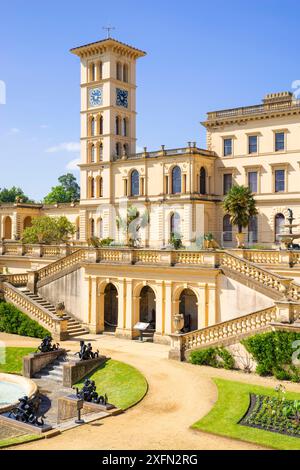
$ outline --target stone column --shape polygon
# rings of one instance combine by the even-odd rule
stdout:
[[[172,281],[165,281],[165,329],[164,333],[168,335],[172,334],[173,328],[173,320],[174,308],[175,308],[172,304]]]

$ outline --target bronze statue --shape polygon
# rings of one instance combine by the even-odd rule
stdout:
[[[81,361],[85,360],[94,359],[99,357],[99,351],[93,352],[92,349],[91,343],[87,343],[87,346],[83,340],[81,340],[80,343],[80,351],[74,354],[78,355]]]
[[[78,389],[78,387],[75,388],[76,392],[76,397],[87,402],[96,403],[96,404],[107,405],[108,401],[108,398],[106,394],[103,396],[99,396],[96,390],[96,386],[94,381],[89,379],[85,379],[84,384],[81,390]]]
[[[40,416],[40,411],[41,399],[38,395],[34,395],[30,400],[28,396],[25,396],[19,399],[19,404],[14,408],[10,411],[8,416],[13,418],[18,421],[38,426],[43,426],[44,424],[43,416]]]
[[[59,343],[53,344],[52,345],[53,338],[49,335],[47,335],[42,341],[42,342],[38,348],[38,351],[45,353],[54,351],[58,350],[60,346]]]

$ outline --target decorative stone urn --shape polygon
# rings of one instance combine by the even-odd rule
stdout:
[[[240,248],[244,248],[245,234],[246,233],[236,233],[237,247]]]
[[[182,329],[184,325],[184,315],[179,313],[177,314],[175,314],[173,318],[173,322],[176,334],[180,334]]]
[[[57,316],[62,318],[64,314],[65,310],[65,306],[64,302],[58,302],[56,305],[56,314]]]

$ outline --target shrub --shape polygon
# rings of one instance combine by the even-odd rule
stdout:
[[[292,363],[292,356],[295,350],[293,347],[293,343],[298,340],[300,340],[300,333],[284,331],[274,331],[276,332],[271,332],[254,335],[242,341],[241,342],[252,355],[258,364],[256,370],[258,374],[263,376],[272,375],[281,380],[290,380],[293,376],[295,381],[299,378],[300,372]]]
[[[0,302],[0,331],[3,332],[25,336],[40,338],[44,338],[45,336],[50,334],[49,332],[35,321],[31,319],[26,315],[21,312],[15,307],[11,304],[4,302]]]
[[[192,351],[190,355],[190,363],[198,365],[205,365],[217,368],[233,369],[235,362],[233,357],[229,351],[224,348],[215,348],[211,347],[206,349]]]

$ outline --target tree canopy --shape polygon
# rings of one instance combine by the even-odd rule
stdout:
[[[68,241],[71,236],[75,233],[75,227],[65,216],[57,217],[42,216],[32,219],[32,226],[25,229],[23,233],[22,241],[29,244],[42,243],[49,244],[64,243]]]
[[[45,196],[44,201],[45,204],[68,203],[80,200],[80,188],[75,176],[70,173],[66,173],[68,174],[63,175],[58,178],[59,185],[52,187],[52,188],[49,194]]]
[[[9,189],[10,188],[0,188],[0,203],[14,203],[19,200],[22,200],[22,202],[34,202],[29,199],[29,197],[24,194],[23,190],[19,187],[14,186]]]
[[[251,217],[257,214],[256,204],[255,200],[251,191],[248,187],[241,185],[234,185],[227,194],[223,202],[223,206],[225,213],[229,215],[231,224],[237,226],[240,234],[243,227],[247,227],[249,223]]]

